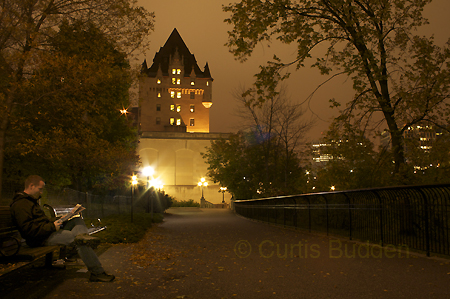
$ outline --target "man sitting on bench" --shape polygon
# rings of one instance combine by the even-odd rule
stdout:
[[[90,281],[110,282],[114,280],[115,276],[106,274],[95,252],[91,246],[98,245],[99,239],[88,235],[86,226],[83,220],[79,216],[68,221],[63,224],[59,220],[52,222],[45,214],[38,202],[45,186],[45,182],[40,176],[32,175],[25,180],[25,188],[23,192],[18,192],[15,196],[10,206],[12,217],[22,236],[30,247],[36,247],[48,245],[66,245],[75,244],[79,255],[90,272]]]

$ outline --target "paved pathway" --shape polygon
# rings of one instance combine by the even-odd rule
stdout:
[[[164,223],[153,229],[140,244],[113,246],[100,256],[106,269],[117,276],[115,283],[87,283],[87,273],[76,272],[80,267],[59,272],[59,284],[47,287],[45,292],[33,298],[58,298],[85,297],[130,298],[140,296],[144,298],[333,298],[450,298],[450,260],[428,258],[390,250],[382,250],[362,244],[275,227],[241,218],[226,210],[174,208],[169,210]]]

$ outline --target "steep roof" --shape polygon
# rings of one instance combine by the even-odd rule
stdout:
[[[169,63],[177,51],[184,65],[184,76],[189,78],[193,67],[197,78],[203,78],[212,79],[208,64],[206,63],[204,71],[200,70],[194,55],[190,53],[189,49],[184,42],[176,28],[175,28],[164,45],[154,56],[153,63],[150,68],[147,67],[147,63],[144,59],[141,70],[141,74],[146,74],[150,77],[156,77],[158,69],[160,68],[164,76],[169,76]]]

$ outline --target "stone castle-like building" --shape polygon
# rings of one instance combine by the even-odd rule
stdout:
[[[151,166],[155,171],[155,175],[164,186],[164,190],[178,200],[185,200],[192,199],[199,203],[202,191],[197,184],[206,174],[208,165],[203,160],[200,153],[206,151],[205,147],[210,145],[211,140],[222,138],[228,138],[229,134],[209,133],[209,126],[210,116],[209,112],[213,102],[213,95],[212,90],[213,80],[207,63],[202,71],[199,67],[194,57],[175,28],[162,48],[155,54],[152,65],[148,66],[146,61],[143,62],[139,82],[139,98],[138,123],[140,138],[138,149],[143,167]],[[218,194],[219,186],[210,181],[208,186],[203,188],[206,200],[217,204],[222,202],[222,194]]]

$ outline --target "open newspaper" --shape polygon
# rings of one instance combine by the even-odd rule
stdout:
[[[71,209],[69,213],[62,215],[62,217],[58,219],[60,222],[64,222],[69,220],[75,217],[79,217],[81,212],[86,209],[80,204],[78,204],[73,208]]]

